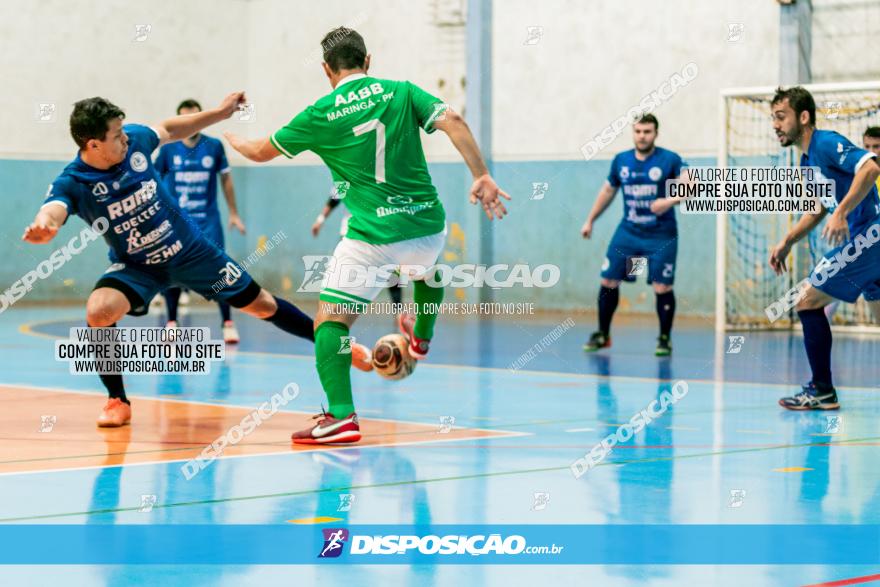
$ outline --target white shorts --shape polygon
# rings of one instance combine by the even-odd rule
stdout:
[[[433,269],[445,245],[446,228],[442,233],[381,245],[372,244],[344,237],[337,245],[324,275],[320,297],[320,301],[344,304],[370,304],[382,290],[394,284],[430,278],[433,274]]]

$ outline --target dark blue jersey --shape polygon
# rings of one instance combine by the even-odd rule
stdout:
[[[199,229],[180,209],[176,200],[163,184],[151,161],[151,155],[158,145],[159,137],[153,129],[141,125],[127,124],[122,128],[128,137],[128,150],[122,162],[106,170],[97,169],[83,162],[79,154],[51,184],[45,202],[59,202],[67,208],[69,214],[78,215],[90,224],[102,217],[107,219],[110,228],[103,235],[110,248],[111,261],[153,265],[176,261],[179,254],[203,238]]]
[[[837,205],[848,193],[856,173],[863,164],[872,163],[873,154],[852,144],[846,137],[834,131],[822,130],[814,130],[807,152],[801,156],[801,166],[819,167],[821,175],[820,181],[833,180],[835,185],[834,191],[835,199],[823,198],[822,203],[832,213]],[[871,186],[870,191],[854,210],[847,217],[850,234],[859,233],[864,228],[875,221],[880,213],[880,203],[876,186]]]
[[[221,140],[201,134],[198,141],[191,149],[182,141],[166,144],[161,147],[154,164],[169,191],[176,197],[180,206],[196,223],[210,239],[222,238],[222,227],[217,199],[217,175],[230,172],[229,166]]]
[[[677,233],[677,228],[675,214],[672,208],[659,216],[650,211],[650,205],[654,200],[666,197],[666,180],[678,178],[684,164],[680,156],[674,152],[656,146],[653,153],[644,161],[637,159],[635,148],[615,155],[607,178],[610,185],[616,188],[622,188],[624,208],[624,216],[622,222],[637,230],[661,233]]]

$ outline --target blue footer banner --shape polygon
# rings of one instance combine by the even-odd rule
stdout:
[[[379,525],[119,525],[0,525],[0,564],[247,564],[608,564],[681,565],[880,564],[880,525]]]

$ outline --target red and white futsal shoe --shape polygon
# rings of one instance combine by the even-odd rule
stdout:
[[[292,442],[296,444],[345,444],[358,442],[361,438],[357,413],[353,413],[344,419],[338,419],[323,411],[312,418],[318,422],[315,426],[292,434]]]
[[[425,359],[429,350],[430,340],[417,338],[414,334],[414,329],[416,317],[408,313],[401,313],[397,319],[399,331],[409,340],[409,353],[411,357],[417,360]]]
[[[120,427],[130,423],[131,415],[131,406],[118,398],[110,398],[105,405],[97,421],[98,427]]]

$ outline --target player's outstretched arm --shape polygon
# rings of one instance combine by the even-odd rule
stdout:
[[[587,239],[591,238],[594,221],[599,218],[614,198],[618,190],[617,188],[613,186],[606,180],[603,185],[591,210],[581,230],[582,236]]]
[[[250,140],[246,140],[230,132],[223,132],[224,136],[232,148],[248,159],[255,162],[267,162],[277,157],[281,154],[268,137],[259,139]]]
[[[50,202],[42,207],[31,224],[27,226],[22,236],[22,240],[33,244],[44,244],[50,242],[55,236],[60,228],[64,223],[68,215],[67,209],[63,204]]]
[[[856,208],[871,190],[880,175],[880,167],[876,164],[866,161],[856,173],[848,192],[840,202],[823,229],[821,236],[834,246],[850,239],[848,224],[846,218],[850,212]]]
[[[455,147],[463,157],[474,178],[470,193],[470,203],[475,204],[479,201],[485,210],[487,217],[491,220],[496,217],[500,220],[507,212],[501,198],[510,200],[510,196],[499,188],[489,173],[478,146],[468,126],[462,117],[451,109],[447,109],[442,116],[433,123],[434,127],[446,133]]]
[[[779,243],[772,248],[769,257],[769,265],[778,275],[787,270],[785,261],[792,246],[800,240],[818,225],[827,214],[827,210],[823,207],[817,214],[804,214]]]
[[[245,103],[245,92],[235,92],[230,94],[215,108],[196,113],[177,116],[164,121],[155,127],[159,135],[160,145],[170,142],[178,141],[193,135],[210,126],[231,117],[234,112],[238,110],[241,105]]]

